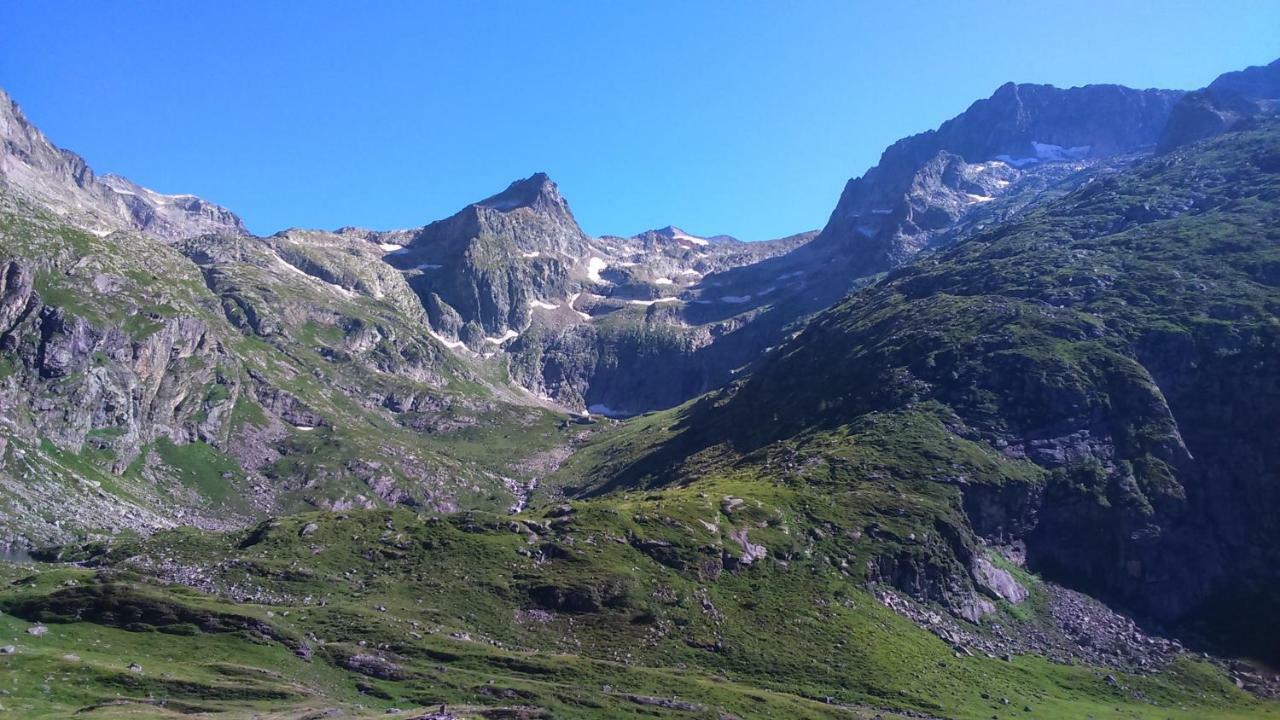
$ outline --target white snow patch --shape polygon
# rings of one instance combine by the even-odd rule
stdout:
[[[1049,161],[1059,161],[1081,159],[1089,153],[1091,146],[1079,146],[1068,148],[1058,145],[1031,141],[1038,159]]]
[[[308,431],[316,429],[314,426],[300,425],[295,425],[294,428],[300,431]]]
[[[583,320],[590,320],[591,316],[587,313],[577,310],[575,306],[576,301],[582,293],[578,292],[571,295],[567,298],[567,305],[572,310]]]
[[[974,194],[970,193],[966,193],[966,194],[970,201],[974,202],[983,203],[992,201],[994,198],[991,196]]]
[[[457,340],[450,340],[434,331],[429,329],[428,334],[435,339],[450,349],[461,349],[466,347],[464,342]]]
[[[290,271],[310,280],[327,286],[344,296],[350,298],[357,297],[356,293],[341,286],[311,275],[278,257],[276,257],[278,264],[283,267],[286,271]]]
[[[559,308],[559,305],[549,303],[539,300],[534,300],[530,302],[533,307],[548,310],[555,310]]]
[[[383,251],[388,252],[392,252],[404,249],[404,246],[398,244],[390,243],[380,243],[379,246]]]
[[[1082,159],[1087,156],[1092,146],[1078,146],[1067,148],[1054,144],[1032,141],[1032,146],[1035,153],[1035,157],[1016,158],[1006,155],[998,155],[995,159],[1018,168],[1044,161],[1051,162]]]
[[[439,269],[443,267],[443,265],[437,264],[424,263],[416,266],[415,265],[415,269],[423,270],[430,269]]]
[[[705,246],[711,244],[708,240],[696,236],[692,236],[682,232],[677,231],[672,234],[674,239],[687,241],[696,245]]]
[[[501,337],[486,337],[484,341],[491,344],[500,345],[519,336],[519,333],[511,329],[507,329]]]
[[[741,296],[731,295],[721,296],[720,301],[733,304],[739,304],[747,302],[753,298],[751,294]]]
[[[1018,168],[1037,163],[1041,160],[1038,158],[1015,158],[1007,154],[997,155],[995,159],[1005,163],[1013,167]]]
[[[678,298],[674,297],[665,297],[651,300],[629,300],[627,304],[646,306],[650,306],[658,303],[673,302],[679,302]]]
[[[602,283],[606,282],[599,273],[608,267],[608,263],[603,259],[596,257],[591,257],[588,262],[587,271],[588,278],[594,282],[598,283]]]
[[[697,276],[701,277],[702,273],[693,269],[683,269],[678,272],[683,275]]]
[[[530,252],[522,252],[521,256],[525,258],[535,258],[541,255],[541,251],[532,251]]]
[[[669,285],[674,284],[672,280],[668,278],[662,277],[663,278],[658,278],[653,281],[657,285]]]

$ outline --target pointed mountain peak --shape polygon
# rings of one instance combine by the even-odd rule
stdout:
[[[657,229],[648,232],[667,239],[698,245],[706,245],[716,243],[737,242],[736,238],[727,235],[701,236],[693,235],[674,225],[670,225]]]
[[[1016,82],[1008,81],[1001,85],[993,92],[991,97],[994,97],[1010,95],[1016,95],[1019,89],[1019,85]]]
[[[512,182],[505,190],[481,201],[477,205],[505,212],[524,207],[545,211],[552,210],[569,210],[556,185],[546,173],[538,172],[526,178]]]

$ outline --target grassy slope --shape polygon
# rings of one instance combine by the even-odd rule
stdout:
[[[948,510],[945,499],[914,498],[907,514],[891,517],[881,509],[903,502],[872,486],[838,495],[724,476],[645,495],[623,495],[578,503],[568,516],[420,515],[401,510],[308,515],[274,520],[246,533],[211,535],[185,530],[162,533],[147,541],[86,548],[81,556],[99,569],[44,569],[29,578],[12,568],[13,583],[0,596],[5,632],[20,652],[1,658],[15,684],[5,705],[55,716],[105,699],[150,697],[246,715],[251,709],[360,704],[373,710],[414,706],[537,707],[563,718],[641,717],[654,711],[622,695],[674,696],[699,708],[662,714],[713,718],[722,710],[744,717],[856,717],[892,707],[957,718],[1013,717],[1083,717],[1167,718],[1258,717],[1276,710],[1238,691],[1220,671],[1188,657],[1158,675],[1120,676],[1118,687],[1104,681],[1105,670],[1054,664],[1037,657],[957,657],[950,646],[878,604],[863,588],[858,567],[924,519]],[[768,548],[773,559],[716,574],[722,555],[741,555],[734,529]],[[395,666],[391,679],[369,677],[343,669],[352,655],[378,655]],[[847,533],[876,517],[887,531],[877,539]],[[212,594],[154,584],[155,577],[181,577]],[[36,620],[51,628],[41,639],[22,634]],[[309,663],[289,652],[302,641],[312,649]],[[230,695],[228,678],[255,677],[236,692]],[[133,661],[144,667],[140,678],[126,669]],[[751,498],[727,509],[727,496]],[[246,631],[242,617],[263,624]],[[47,693],[38,678],[54,677]],[[249,599],[235,605],[218,597]]]
[[[114,570],[47,569],[18,579],[1,594],[3,637],[13,637],[19,652],[2,658],[14,686],[3,704],[30,716],[54,716],[116,697],[145,698],[245,715],[255,709],[325,705],[385,708],[429,705],[546,707],[554,717],[614,717],[651,715],[654,709],[621,699],[622,693],[679,698],[701,707],[672,716],[715,717],[720,709],[744,717],[846,717],[873,714],[873,708],[901,707],[949,717],[1025,717],[1024,704],[1038,717],[1246,717],[1274,711],[1239,692],[1213,667],[1185,659],[1160,676],[1121,676],[1120,688],[1103,683],[1101,671],[1023,656],[1012,661],[956,656],[949,646],[879,605],[826,557],[859,555],[858,543],[809,540],[788,565],[765,564],[708,579],[693,569],[678,570],[635,548],[637,542],[668,538],[680,555],[699,556],[701,543],[733,547],[724,537],[733,522],[778,553],[805,514],[840,519],[848,503],[798,497],[784,488],[726,517],[711,496],[751,489],[750,485],[722,480],[658,496],[585,502],[530,544],[525,533],[547,520],[473,514],[425,519],[401,510],[281,519],[248,533],[212,537],[181,530],[138,544],[123,544],[98,557]],[[205,587],[227,593],[251,592],[272,602],[236,605],[178,587],[159,587],[144,580],[156,564],[202,566],[214,558]],[[395,679],[370,678],[343,669],[344,660],[361,652],[396,663]],[[270,625],[272,639],[237,628],[236,617]],[[315,654],[305,663],[287,649],[302,640]],[[29,637],[23,630],[39,619],[51,629],[42,638]],[[697,521],[716,518],[724,532],[712,534]],[[564,596],[586,604],[571,611]]]

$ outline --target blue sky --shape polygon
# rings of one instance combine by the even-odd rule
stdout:
[[[96,170],[120,173],[163,192],[192,192],[232,208],[259,234],[291,226],[405,228],[439,219],[538,170],[557,180],[585,229],[592,234],[627,234],[672,223],[701,234],[728,233],[753,241],[822,226],[846,180],[873,165],[884,147],[901,136],[932,128],[1008,80],[1071,85],[1109,81],[1140,87],[1200,88],[1221,72],[1280,58],[1280,2],[1079,0],[1072,2],[635,1],[295,2],[107,2],[8,0],[0,3],[0,82],[55,143],[81,153]]]

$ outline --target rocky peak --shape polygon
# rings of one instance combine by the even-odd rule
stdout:
[[[538,172],[526,178],[512,182],[505,190],[481,201],[477,205],[505,212],[523,208],[527,208],[544,212],[569,212],[568,206],[561,195],[557,186],[546,173]]]
[[[741,242],[735,238],[728,235],[699,236],[685,231],[675,225],[670,225],[643,233],[642,236],[651,233],[655,236],[663,239],[703,246],[712,244]]]
[[[852,261],[855,277],[877,272],[907,261],[971,209],[1006,192],[1023,172],[1048,164],[1085,161],[1136,151],[1154,146],[1174,104],[1184,94],[1179,91],[1138,90],[1116,85],[1093,85],[1064,89],[1048,85],[1007,83],[936,129],[897,141],[884,152],[878,164],[861,177],[849,181],[826,227],[813,244]]]
[[[568,296],[571,270],[576,266],[588,266],[591,252],[590,238],[582,231],[555,183],[544,172],[511,183],[504,191],[467,206],[450,217],[425,226],[402,241],[398,238],[391,242],[405,247],[392,250],[386,259],[407,273],[411,284],[427,308],[433,327],[444,334],[458,337],[474,349],[494,349],[528,326],[532,302]]]
[[[1174,108],[1158,144],[1158,152],[1166,152],[1182,145],[1225,132],[1245,119],[1274,110],[1280,105],[1280,59],[1265,66],[1255,66],[1221,75],[1204,89],[1186,95]]]
[[[173,240],[205,234],[248,235],[241,219],[229,210],[192,195],[165,195],[141,186],[123,177],[112,175],[97,176],[80,155],[54,146],[26,117],[8,94],[0,89],[0,184],[51,212],[98,234],[119,230],[137,230],[164,240]]]
[[[1273,99],[1280,98],[1280,58],[1264,66],[1252,66],[1242,70],[1225,73],[1217,78],[1208,86],[1208,90],[1221,93],[1230,93],[1253,99]]]

